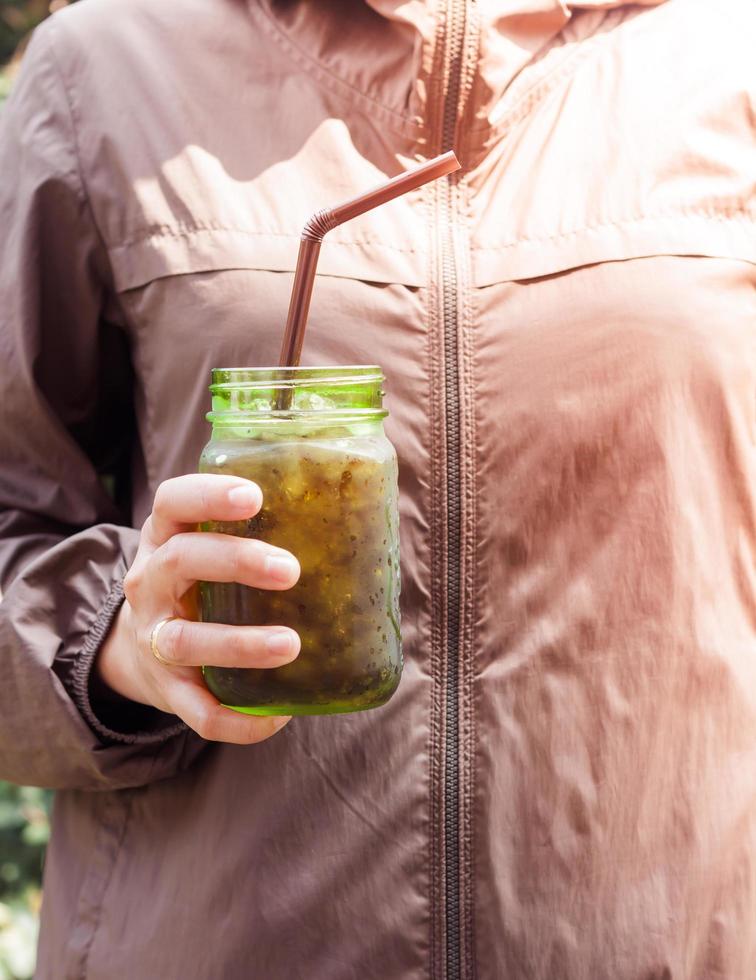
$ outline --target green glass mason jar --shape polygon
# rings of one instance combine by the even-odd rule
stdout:
[[[233,583],[200,583],[202,621],[239,625],[285,625],[298,630],[302,649],[296,661],[276,669],[204,667],[206,685],[224,705],[254,715],[326,714],[364,710],[385,704],[398,686],[402,668],[399,611],[399,560],[396,452],[383,431],[383,374],[377,366],[348,367],[215,369],[212,373],[211,439],[201,455],[200,472],[238,475],[258,483],[264,495],[261,512],[246,522],[208,522],[201,529],[256,538],[292,552],[300,561],[301,577],[292,590],[264,591]]]

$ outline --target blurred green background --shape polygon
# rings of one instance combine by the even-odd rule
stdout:
[[[39,907],[41,898],[40,883],[45,845],[50,834],[49,813],[52,794],[46,790],[0,783],[0,980],[27,980],[33,975],[37,935]]]
[[[34,969],[39,907],[41,898],[40,883],[44,851],[49,835],[49,811],[52,794],[48,791],[30,787],[18,787],[0,781],[0,980],[27,980],[32,977]]]
[[[30,980],[34,972],[38,917],[41,898],[40,883],[45,846],[49,836],[49,817],[52,795],[49,791],[28,787],[20,787],[0,782],[0,980]],[[66,5],[65,0],[0,0],[0,113],[23,55],[24,47],[33,28],[52,12]]]
[[[13,78],[18,68],[25,44],[33,28],[52,12],[66,6],[70,0],[0,0],[0,106],[9,93]]]

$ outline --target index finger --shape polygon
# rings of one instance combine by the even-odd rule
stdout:
[[[155,547],[162,545],[175,534],[195,529],[197,524],[207,521],[239,521],[254,516],[262,506],[262,492],[256,484],[242,477],[217,474],[189,474],[167,480],[160,484],[155,495],[152,512],[143,529]]]

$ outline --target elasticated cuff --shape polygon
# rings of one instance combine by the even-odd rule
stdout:
[[[94,673],[93,666],[98,652],[107,635],[124,600],[123,585],[119,580],[114,586],[96,618],[76,659],[68,681],[62,680],[82,716],[93,730],[104,742],[148,745],[162,742],[188,730],[187,726],[175,716],[124,698],[109,689]]]

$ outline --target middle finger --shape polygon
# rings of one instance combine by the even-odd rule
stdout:
[[[297,559],[288,552],[258,540],[211,532],[189,532],[174,535],[150,557],[148,575],[157,577],[155,584],[159,592],[167,592],[177,601],[196,581],[233,582],[266,590],[285,590],[291,588],[299,578],[300,568]]]

